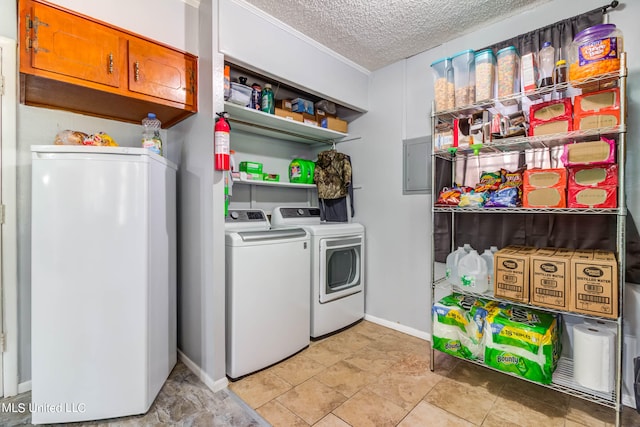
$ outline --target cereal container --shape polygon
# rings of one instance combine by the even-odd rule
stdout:
[[[520,58],[517,50],[513,45],[497,51],[498,85],[498,97],[502,98],[520,92],[519,72],[520,68],[519,64]]]
[[[569,52],[569,79],[573,81],[617,71],[620,67],[620,54],[623,50],[623,37],[621,31],[617,29],[614,24],[602,24],[587,28],[575,36]]]
[[[455,94],[455,106],[459,107],[475,103],[475,58],[473,50],[465,50],[452,56],[452,63],[454,72]]]
[[[475,53],[475,96],[476,102],[479,102],[493,99],[495,96],[494,92],[495,74],[495,68],[496,60],[492,50],[488,49]]]
[[[434,78],[435,107],[436,111],[448,110],[454,108],[454,81],[453,70],[451,62],[451,58],[446,57],[438,60],[432,63],[431,66]]]

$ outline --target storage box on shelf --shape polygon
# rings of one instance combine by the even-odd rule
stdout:
[[[579,81],[584,93],[574,90],[571,82],[556,85],[554,93],[562,94],[574,91],[575,100],[566,99],[544,104],[542,99],[535,103],[534,126],[562,120],[561,132],[552,127],[549,132],[531,132],[511,137],[496,139],[484,132],[486,138],[463,147],[453,147],[451,133],[457,131],[454,120],[464,120],[482,110],[498,111],[504,105],[519,105],[526,97],[528,102],[549,93],[549,88],[514,94],[446,110],[433,108],[432,123],[434,142],[432,161],[434,189],[439,170],[451,170],[451,182],[455,184],[456,164],[476,158],[489,158],[511,152],[522,153],[528,150],[563,152],[564,167],[526,171],[524,177],[525,202],[521,206],[501,208],[472,207],[438,204],[438,191],[433,192],[432,225],[435,231],[436,214],[447,214],[452,248],[458,247],[461,242],[455,241],[455,227],[466,214],[488,214],[519,213],[527,217],[542,214],[592,215],[607,216],[615,223],[615,253],[605,250],[576,250],[569,248],[534,248],[508,247],[494,255],[494,289],[484,295],[471,292],[463,286],[450,284],[446,278],[436,277],[436,268],[432,269],[431,301],[436,311],[436,293],[457,293],[478,299],[562,315],[566,314],[586,319],[609,319],[615,327],[617,337],[613,357],[616,361],[614,389],[605,391],[584,387],[573,376],[573,360],[562,355],[557,362],[557,367],[547,387],[616,409],[616,423],[620,426],[621,400],[622,309],[625,247],[624,157],[626,138],[625,107],[626,79],[626,56],[623,52],[620,70]],[[453,354],[479,364],[501,370],[479,357],[469,357]],[[547,197],[532,197],[533,193],[542,190],[554,195]],[[578,203],[575,192],[582,192],[581,200],[587,203]],[[601,90],[615,80],[615,87]],[[434,342],[434,349],[444,350]],[[482,220],[478,219],[477,226],[482,227]],[[434,369],[434,354],[430,367]]]

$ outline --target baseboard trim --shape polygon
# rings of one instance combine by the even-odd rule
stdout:
[[[214,380],[208,375],[194,362],[182,352],[178,349],[178,357],[187,367],[191,371],[210,389],[214,392],[224,389],[228,386],[229,381],[226,377],[218,380]]]
[[[32,389],[32,381],[30,380],[18,384],[18,394],[20,394],[31,391]]]
[[[364,319],[372,322],[389,328],[427,341],[431,341],[431,334],[401,324],[372,316],[366,313]]]

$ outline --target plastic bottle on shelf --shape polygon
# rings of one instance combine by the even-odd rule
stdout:
[[[271,114],[275,114],[275,107],[274,94],[270,84],[266,83],[262,91],[261,98],[261,111]]]
[[[555,50],[550,42],[545,42],[539,52],[540,72],[540,76],[541,80],[539,86],[542,87],[553,86],[553,76],[555,61]]]
[[[568,70],[568,66],[566,60],[562,59],[556,62],[554,74],[554,85],[562,84],[567,82]],[[564,98],[566,92],[566,88],[562,88],[560,89],[556,89],[559,98]]]
[[[493,285],[494,269],[494,254],[493,247],[497,252],[497,247],[493,246],[492,245],[491,249],[487,249],[480,255],[484,259],[487,266],[487,272],[488,284],[489,286]]]
[[[154,113],[148,113],[147,117],[143,118],[141,123],[143,127],[142,138],[142,147],[149,149],[157,154],[162,155],[163,153],[161,135],[160,137],[161,122]]]
[[[471,250],[469,253],[461,258],[458,263],[457,270],[462,286],[469,289],[474,292],[479,293],[487,292],[488,286],[487,265],[484,259],[480,256],[476,250]]]
[[[446,277],[448,282],[454,285],[460,285],[460,282],[457,269],[458,263],[461,258],[467,254],[463,247],[458,247],[457,249],[449,254],[446,259]]]
[[[467,254],[471,252],[473,249],[469,243],[467,243],[463,245],[463,248],[464,250]]]

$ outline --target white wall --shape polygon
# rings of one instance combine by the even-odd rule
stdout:
[[[430,135],[430,107],[433,96],[433,79],[429,65],[435,60],[467,48],[477,49],[603,5],[601,0],[555,0],[539,7],[449,42],[430,50],[377,71],[372,75],[370,90],[370,111],[350,125],[351,129],[363,135],[363,142],[342,143],[341,149],[354,157],[354,180],[362,185],[363,189],[356,193],[356,207],[359,221],[367,226],[368,237],[367,248],[367,314],[425,332],[430,330],[429,309],[429,291],[431,248],[429,243],[431,218],[429,195],[402,196],[402,139]],[[629,130],[627,163],[628,203],[631,210],[640,220],[640,187],[632,184],[639,182],[640,150],[635,142],[640,134],[640,89],[633,84],[640,72],[640,29],[634,18],[640,15],[640,3],[628,0],[622,10],[611,12],[611,22],[617,24],[625,36],[625,47],[629,53]]]

